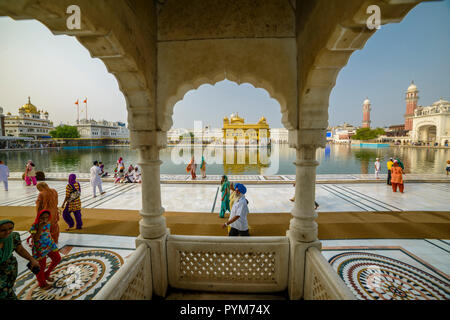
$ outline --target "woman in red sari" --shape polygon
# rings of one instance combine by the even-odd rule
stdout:
[[[38,213],[45,209],[49,211],[51,215],[50,224],[51,222],[50,232],[53,239],[55,243],[58,243],[59,235],[60,233],[58,221],[59,223],[58,198],[58,194],[56,190],[51,188],[44,182],[39,182],[36,187],[40,192],[36,201],[36,209],[37,213]]]

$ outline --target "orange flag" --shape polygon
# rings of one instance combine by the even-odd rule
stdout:
[[[84,103],[87,103],[87,98],[85,98]]]
[[[76,105],[80,104],[78,102],[78,99],[75,103]]]

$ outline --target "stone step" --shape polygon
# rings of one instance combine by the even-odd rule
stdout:
[[[178,289],[170,288],[165,300],[288,300],[288,295],[287,291],[280,292],[276,293],[269,293],[265,294],[257,293],[224,293],[216,292],[194,291]],[[153,297],[154,300],[157,297]]]

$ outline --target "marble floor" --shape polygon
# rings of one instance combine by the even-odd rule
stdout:
[[[420,300],[424,299],[439,300],[450,300],[450,241],[439,239],[394,239],[358,240],[322,240],[322,253],[357,298],[362,300],[405,299]],[[15,253],[19,266],[19,273],[15,288],[16,295],[23,300],[46,300],[50,299],[69,300],[91,300],[95,295],[130,256],[135,249],[135,237],[129,237],[60,233],[59,248],[63,259],[52,274],[55,279],[51,289],[46,291],[38,288],[36,278],[26,267],[26,261]],[[25,231],[19,231],[24,247],[30,251],[25,241],[29,234]]]
[[[19,300],[91,300],[97,293],[128,259],[135,249],[135,238],[131,237],[96,235],[88,235],[61,233],[58,246],[62,260],[51,274],[54,279],[51,289],[47,290],[40,289],[35,276],[26,266],[28,261],[14,253],[18,261],[18,275],[14,289]],[[30,234],[26,231],[19,231],[24,249],[31,253],[31,250],[26,241]],[[47,265],[50,262],[48,258]]]
[[[450,300],[450,239],[364,239],[360,240],[324,240],[322,253],[353,293],[360,299],[421,299]],[[39,289],[34,275],[27,269],[25,260],[18,256],[19,270],[15,291],[20,299],[69,299],[90,300],[127,260],[135,249],[135,237],[61,233],[59,246],[63,260],[54,271],[55,281],[49,291]],[[450,187],[448,183],[419,183],[410,182],[405,184],[405,194],[393,193],[391,188],[382,183],[357,183],[316,184],[316,199],[320,206],[318,211],[401,211],[409,210],[448,211],[450,207],[449,193]],[[162,204],[166,211],[219,212],[219,185],[208,184],[169,184],[161,184]],[[103,185],[106,194],[93,198],[89,182],[81,182],[82,192],[82,206],[86,208],[125,209],[141,209],[141,184],[115,184],[106,181]],[[250,213],[290,212],[294,205],[289,200],[295,191],[291,184],[266,184],[247,184]],[[10,181],[7,193],[0,184],[0,210],[6,210],[7,206],[33,206],[38,193],[34,186],[26,187],[22,181]],[[59,192],[60,206],[64,198],[66,182],[62,181],[46,181]],[[25,231],[20,231],[24,247],[30,250],[24,240],[30,235]]]
[[[320,205],[318,211],[328,212],[333,211],[433,211],[448,211],[450,207],[450,183],[405,183],[405,193],[393,193],[391,187],[381,183],[354,183],[350,184],[346,183],[316,184],[316,200]],[[218,185],[204,184],[161,184],[161,191],[162,204],[166,211],[207,212],[220,212],[220,191]],[[103,182],[104,195],[93,198],[92,189],[88,182],[81,182],[81,194],[82,208],[93,208],[135,210],[141,208],[142,201],[141,184],[114,184],[110,182]],[[294,205],[289,199],[294,195],[294,187],[289,184],[248,184],[246,197],[249,201],[249,210],[253,213],[282,213],[291,211]],[[38,191],[33,185],[28,187],[21,181],[9,181],[9,191],[4,191],[0,185],[0,206],[34,206]],[[65,196],[65,181],[47,181],[50,187],[56,189],[59,194],[59,204],[61,205]]]

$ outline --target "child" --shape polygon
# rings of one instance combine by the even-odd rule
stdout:
[[[33,224],[30,229],[31,236],[27,239],[30,245],[30,238],[32,241],[32,251],[33,257],[39,262],[40,270],[36,276],[40,287],[44,289],[50,289],[52,286],[46,281],[52,282],[55,280],[49,276],[54,268],[58,265],[61,260],[61,257],[58,249],[50,234],[50,211],[44,209],[39,212]],[[46,258],[48,255],[52,261],[46,272]]]

